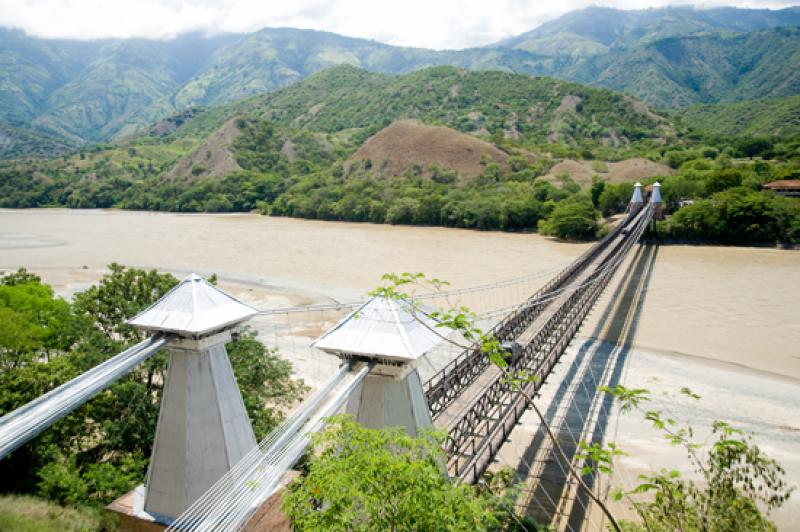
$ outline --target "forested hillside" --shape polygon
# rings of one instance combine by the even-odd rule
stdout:
[[[711,9],[699,9],[689,6],[669,6],[657,9],[623,10],[605,7],[593,6],[568,13],[533,30],[500,42],[497,46],[522,50],[537,54],[548,55],[585,57],[607,53],[611,51],[645,45],[669,37],[725,32],[747,32],[770,29],[778,27],[800,25],[800,8],[795,7],[778,10],[743,9],[731,7],[722,7]]]
[[[686,108],[681,114],[686,125],[703,134],[722,137],[739,136],[776,137],[796,136],[800,134],[800,95],[783,98],[752,100],[728,104],[697,105]]]
[[[681,107],[695,103],[729,102],[756,98],[779,97],[798,94],[800,88],[800,31],[796,28],[783,28],[767,31],[733,34],[716,34],[665,38],[642,46],[620,51],[612,55],[600,55],[580,61],[565,73],[568,78],[629,93],[658,108]]]
[[[17,30],[0,29],[0,122],[5,122],[15,150],[6,150],[1,156],[40,155],[45,145],[24,132],[33,130],[61,138],[56,144],[104,142],[136,134],[156,121],[199,105],[217,105],[281,88],[334,65],[345,64],[384,74],[403,74],[434,65],[448,65],[474,70],[495,70],[556,77],[626,92],[658,108],[754,98],[790,96],[797,93],[799,63],[797,25],[800,21],[800,10],[793,8],[773,11],[720,8],[703,10],[685,7],[629,11],[595,7],[573,12],[522,35],[490,46],[456,51],[440,51],[400,47],[318,31],[266,28],[252,34],[224,34],[211,37],[190,33],[171,40],[113,39],[94,41],[49,40],[30,37]]]

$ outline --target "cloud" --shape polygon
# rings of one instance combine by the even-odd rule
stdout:
[[[89,39],[109,37],[130,37],[169,38],[181,33],[200,30],[210,33],[254,31],[263,27],[294,27],[329,31],[349,36],[367,38],[398,45],[443,49],[479,46],[527,31],[568,11],[596,4],[627,9],[665,6],[685,2],[673,0],[563,0],[557,3],[538,2],[534,0],[392,0],[283,0],[118,0],[0,0],[0,25],[17,28],[35,36]],[[736,2],[739,7],[781,8],[792,4],[779,0],[745,0]],[[709,0],[700,5],[708,7],[731,4],[718,0]]]

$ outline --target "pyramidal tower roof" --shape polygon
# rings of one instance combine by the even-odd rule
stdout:
[[[239,301],[195,274],[191,274],[151,306],[126,322],[144,330],[175,333],[184,336],[198,337],[246,320],[257,313],[256,309]]]
[[[414,310],[409,301],[374,296],[311,344],[312,346],[331,353],[379,357],[408,361],[417,360],[450,333],[450,329],[438,326],[438,322],[419,309]]]

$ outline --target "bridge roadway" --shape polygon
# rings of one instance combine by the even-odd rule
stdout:
[[[532,395],[542,384],[576,333],[584,318],[633,245],[639,240],[651,217],[651,207],[647,206],[631,214],[605,238],[589,250],[499,324],[494,331],[499,340],[511,344],[511,371],[525,371],[537,379],[524,385],[525,391]],[[445,444],[450,476],[475,483],[485,470],[528,405],[500,368],[489,364],[484,354],[474,348],[468,350],[426,384],[426,391],[435,425],[448,431],[448,438]]]

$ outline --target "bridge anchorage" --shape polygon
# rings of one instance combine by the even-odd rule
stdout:
[[[25,443],[166,346],[171,355],[146,485],[137,489],[115,508],[124,513],[123,525],[141,531],[144,522],[160,523],[172,530],[256,530],[264,514],[265,502],[277,492],[289,471],[330,416],[344,409],[367,427],[403,426],[412,435],[431,425],[446,429],[447,474],[454,480],[475,483],[482,476],[529,405],[475,345],[457,355],[423,384],[416,365],[447,334],[430,316],[405,301],[376,297],[368,300],[311,344],[314,348],[338,356],[342,364],[332,377],[263,441],[256,442],[224,347],[239,326],[258,312],[193,274],[129,323],[150,332],[153,336],[0,419],[0,458]],[[490,332],[511,351],[511,370],[524,370],[538,379],[525,385],[525,392],[533,396],[545,382],[589,312],[651,220],[662,216],[660,188],[657,182],[646,204],[641,184],[636,183],[626,219],[491,328]]]

